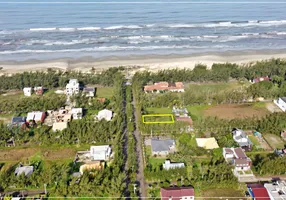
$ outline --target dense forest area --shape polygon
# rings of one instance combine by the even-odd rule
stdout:
[[[286,66],[286,61],[279,59],[274,59],[263,61],[241,65],[226,63],[217,64],[213,64],[211,69],[207,69],[207,65],[197,64],[194,69],[182,69],[164,70],[160,70],[157,72],[151,72],[147,71],[141,72],[137,72],[133,78],[134,80],[139,79],[143,84],[147,84],[149,82],[157,82],[161,81],[174,82],[180,81],[185,82],[215,82],[228,81],[231,79],[242,79],[253,80],[254,78],[267,76],[271,77],[276,76],[281,77],[285,80]]]
[[[61,87],[65,87],[69,79],[78,79],[81,85],[92,84],[98,84],[106,86],[111,86],[114,84],[114,80],[116,76],[117,72],[125,70],[121,67],[115,68],[110,68],[100,73],[96,73],[92,71],[89,73],[84,73],[72,71],[65,71],[49,69],[45,72],[39,72],[41,71],[33,72],[27,72],[0,76],[0,91],[3,90],[22,89],[25,87],[37,87],[41,86],[49,89],[54,88]]]

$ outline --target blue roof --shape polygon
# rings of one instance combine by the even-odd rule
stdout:
[[[12,124],[25,123],[26,121],[26,117],[12,117],[12,121],[11,122]]]

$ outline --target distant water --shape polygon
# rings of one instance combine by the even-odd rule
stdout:
[[[236,3],[232,4],[223,0],[218,3],[195,3],[191,4],[159,3],[165,1],[159,0],[152,3],[114,3],[79,4],[63,3],[8,4],[0,0],[0,60],[6,60],[13,59],[20,60],[33,58],[38,59],[90,56],[98,57],[111,55],[158,54],[168,54],[172,53],[183,54],[216,51],[255,49],[286,49],[286,3],[277,4],[269,3],[260,3],[254,4]],[[261,0],[248,0],[248,2],[261,2]]]

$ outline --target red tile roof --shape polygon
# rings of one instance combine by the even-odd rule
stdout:
[[[186,196],[190,196],[194,197],[194,188],[190,187],[170,187],[168,188],[161,188],[161,199],[164,200],[169,200],[169,198],[172,198],[172,200],[180,200],[181,197]]]
[[[144,91],[162,90],[167,90],[180,89],[184,89],[184,84],[181,82],[170,83],[166,82],[159,82],[152,85],[148,85],[144,86]]]
[[[253,188],[251,189],[253,193],[255,199],[260,200],[270,200],[269,194],[268,193],[266,189],[267,188]]]

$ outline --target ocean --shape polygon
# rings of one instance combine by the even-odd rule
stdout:
[[[191,1],[166,1],[160,0],[148,1],[144,0],[138,1],[122,0],[112,1],[108,0],[94,1],[54,1],[56,0],[26,2],[22,0],[5,2],[0,0],[0,60],[48,59],[52,58],[92,56],[96,58],[107,56],[141,55],[154,54],[162,55],[175,54],[188,54],[210,52],[218,52],[232,50],[242,51],[251,50],[286,49],[286,2],[251,0],[242,2],[221,0]]]

